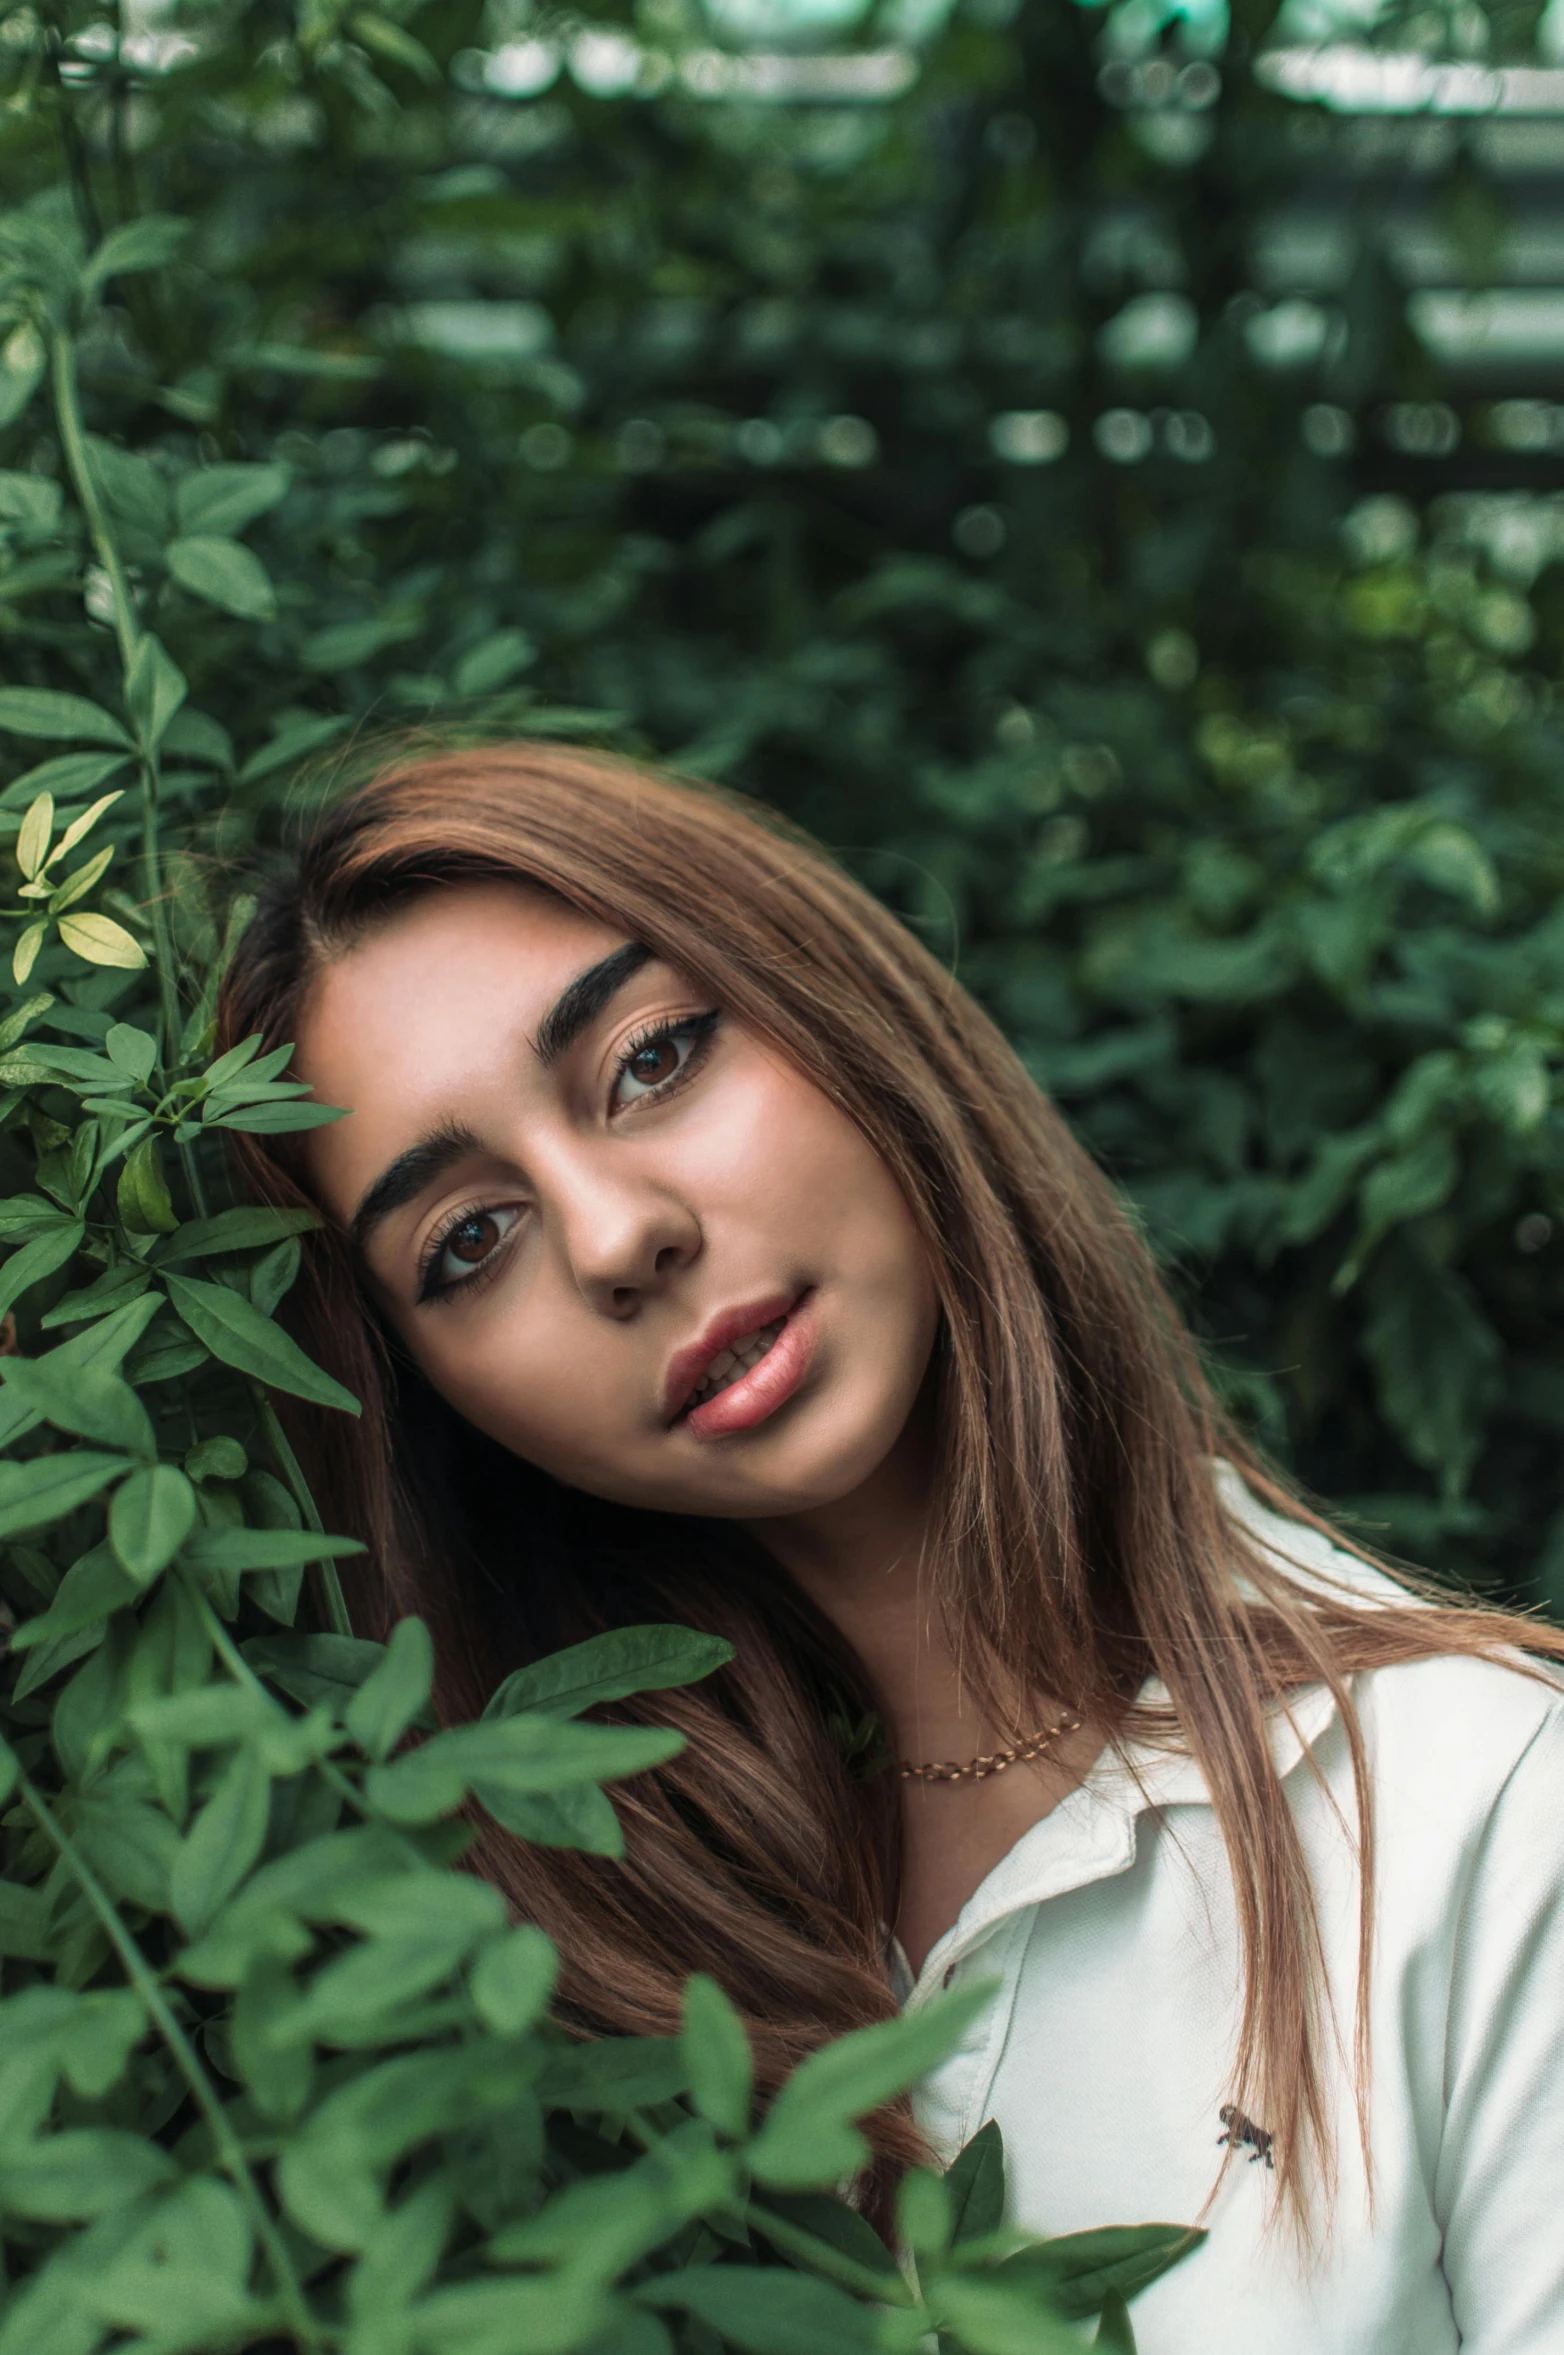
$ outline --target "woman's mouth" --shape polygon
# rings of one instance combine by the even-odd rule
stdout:
[[[719,1352],[688,1402],[688,1409],[692,1411],[731,1387],[755,1367],[781,1335],[787,1320],[783,1317]]]
[[[784,1308],[773,1307],[766,1320],[719,1342],[674,1417],[675,1423],[703,1440],[749,1429],[771,1416],[796,1391],[810,1365],[815,1341],[812,1294],[808,1291]]]

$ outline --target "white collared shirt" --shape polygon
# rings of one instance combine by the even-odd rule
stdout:
[[[1354,1814],[1348,1747],[1328,1692],[1307,1691],[1272,1738],[1313,1874],[1330,1992],[1343,2049],[1325,2056],[1337,2137],[1338,2190],[1324,2245],[1306,2263],[1283,2225],[1266,2231],[1276,2181],[1254,2141],[1244,2141],[1218,2182],[1238,2015],[1238,1938],[1225,1852],[1203,1779],[1192,1761],[1145,1751],[1127,1765],[1108,1757],[992,1871],[900,1994],[913,2007],[945,1984],[995,1979],[995,1999],[917,2096],[919,2120],[946,2158],[991,2117],[1004,2132],[1015,2222],[1048,2235],[1118,2223],[1203,2221],[1209,2240],[1132,2304],[1139,2355],[1209,2355],[1217,2347],[1295,2355],[1564,2355],[1564,1701],[1556,1689],[1497,1664],[1441,1658],[1369,1672],[1354,1682],[1368,1752],[1376,1827],[1375,1940],[1370,1999],[1372,2214],[1359,2140],[1350,2061],[1358,1954],[1358,1887],[1348,1833]],[[1383,1589],[1377,1574],[1261,1507],[1223,1466],[1224,1491],[1258,1537],[1294,1562]]]

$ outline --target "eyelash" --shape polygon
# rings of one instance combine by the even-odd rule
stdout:
[[[639,1104],[665,1100],[688,1080],[704,1061],[722,1017],[720,1009],[709,1009],[704,1013],[655,1024],[627,1039],[617,1061],[610,1089],[610,1099],[632,1063],[641,1053],[669,1041],[690,1040],[690,1051],[675,1072],[634,1101]],[[464,1205],[450,1213],[426,1247],[418,1269],[417,1304],[436,1302],[479,1288],[495,1273],[505,1257],[505,1237],[470,1276],[437,1282],[435,1276],[450,1237],[476,1218],[495,1215],[496,1205],[481,1202]],[[609,1115],[616,1119],[632,1107],[623,1107]]]

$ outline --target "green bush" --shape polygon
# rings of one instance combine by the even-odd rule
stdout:
[[[1362,127],[1277,95],[1256,71],[1270,4],[1162,15],[1164,0],[976,0],[912,54],[890,47],[894,9],[863,34],[878,103],[746,99],[692,0],[642,0],[616,27],[505,0],[353,12],[312,4],[162,14],[125,42],[88,8],[6,16],[0,156],[25,205],[9,231],[13,256],[130,233],[145,267],[108,275],[79,345],[86,410],[132,583],[191,687],[168,750],[179,822],[169,921],[185,954],[223,917],[206,879],[275,836],[287,776],[367,720],[604,734],[765,793],[822,834],[961,968],[1142,1207],[1239,1404],[1308,1480],[1386,1543],[1510,1592],[1564,1602],[1560,1379],[1549,1341],[1560,1302],[1558,1065],[1559,580],[1554,509],[1525,495],[1438,497],[1440,466],[1386,449],[1379,421],[1443,390],[1406,323],[1379,173],[1411,168],[1417,119]],[[81,630],[81,524],[55,525],[36,329],[11,301],[0,389],[19,484],[6,491],[8,676],[68,692],[96,676],[106,589],[93,572]],[[1448,118],[1416,181],[1476,280],[1496,268],[1505,212],[1482,122]],[[1286,291],[1290,206],[1335,197],[1335,291]],[[1461,412],[1465,476],[1516,479],[1488,402]],[[1514,54],[1534,12],[1495,6],[1459,38]]]
[[[624,1629],[509,1677],[480,1724],[434,1731],[428,1632],[404,1620],[384,1648],[351,1634],[333,1562],[356,1547],[324,1533],[272,1403],[281,1392],[331,1414],[357,1409],[277,1323],[311,1218],[231,1202],[224,1137],[334,1119],[253,1039],[214,1059],[212,1008],[225,956],[251,905],[226,881],[236,854],[276,831],[294,768],[368,708],[498,696],[538,659],[496,538],[475,552],[451,500],[479,490],[428,433],[319,424],[318,411],[386,399],[394,363],[321,329],[322,274],[303,305],[279,286],[342,211],[342,187],[316,212],[287,109],[325,126],[350,177],[367,129],[395,186],[440,118],[404,117],[381,80],[439,81],[423,47],[389,18],[299,24],[255,17],[127,36],[18,11],[0,18],[12,98],[0,137],[36,192],[0,221],[0,605],[9,658],[0,697],[10,1007],[0,1026],[0,1308],[12,1316],[0,1373],[0,1594],[4,1599],[0,2054],[0,2355],[210,2355],[251,2346],[369,2355],[850,2355],[1068,2350],[1095,2316],[1103,2346],[1132,2346],[1124,2302],[1201,2238],[1164,2224],[1031,2243],[1002,2224],[1003,2154],[987,2128],[943,2177],[915,2170],[897,2193],[898,2259],[840,2190],[869,2152],[854,2121],[898,2096],[948,2050],[985,1994],[948,1996],[815,2054],[757,2116],[744,2027],[713,1979],[691,1982],[680,2037],[580,2042],[550,2018],[555,1952],[461,1864],[470,1805],[530,1824],[549,1793],[604,1846],[601,1787],[667,1758],[679,1735],[591,1722],[596,1704],[707,1674],[727,1647],[687,1629]],[[480,359],[467,388],[493,437],[506,401],[563,397],[563,362],[491,384]],[[134,42],[177,44],[167,97],[142,90]],[[485,722],[544,720],[523,693]]]
[[[352,1410],[274,1321],[298,1266],[298,1221],[230,1204],[221,1132],[314,1119],[279,1057],[211,1059],[211,998],[246,903],[230,881],[284,832],[299,768],[384,723],[606,736],[763,791],[821,833],[951,958],[1141,1204],[1239,1403],[1312,1480],[1411,1551],[1561,1601],[1559,1297],[1559,730],[1550,675],[1563,614],[1542,510],[1412,503],[1315,450],[1388,395],[1430,392],[1366,229],[1335,325],[1290,375],[1268,362],[1250,243],[1335,136],[1250,71],[1265,21],[1159,20],[1155,7],[975,6],[914,56],[865,38],[883,103],[766,104],[681,0],[648,0],[618,27],[446,0],[388,11],[267,2],[118,19],[72,4],[0,12],[0,155],[15,208],[0,220],[0,711],[14,988],[0,1034],[0,1290],[22,1353],[0,1360],[0,1589],[9,1617],[0,2097],[1,2355],[284,2345],[374,2355],[910,2351],[931,2328],[972,2355],[1079,2344],[1050,2314],[1103,2314],[1100,2344],[1131,2345],[1121,2301],[1189,2244],[1170,2227],[1046,2246],[1010,2263],[993,2138],[902,2192],[905,2272],[834,2192],[861,2152],[850,2121],[913,2080],[961,2023],[949,2003],[831,2050],[752,2120],[743,2039],[715,1987],[695,1983],[682,2040],[574,2046],[548,2023],[549,1951],[456,1866],[464,1797],[597,1785],[648,1765],[655,1737],[573,1721],[605,1692],[702,1673],[715,1654],[679,1631],[573,1664],[571,1700],[402,1747],[428,1697],[427,1639],[409,1622],[385,1652],[354,1639],[272,1393]]]

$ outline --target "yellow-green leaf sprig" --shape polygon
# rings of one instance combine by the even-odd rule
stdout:
[[[124,926],[100,912],[82,910],[69,914],[104,875],[114,855],[113,844],[105,845],[69,874],[52,873],[123,793],[120,788],[103,796],[66,824],[57,842],[51,843],[55,821],[54,797],[46,791],[35,798],[25,814],[16,841],[16,857],[23,879],[17,892],[23,906],[10,912],[25,919],[13,952],[12,972],[18,986],[26,981],[53,923],[66,947],[89,963],[137,970],[147,962],[141,946]]]

